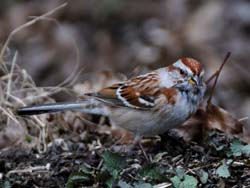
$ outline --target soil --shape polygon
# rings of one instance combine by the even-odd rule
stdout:
[[[118,153],[123,156],[129,161],[134,161],[141,166],[153,164],[152,159],[155,159],[156,155],[165,152],[164,156],[158,160],[156,164],[168,170],[164,174],[168,180],[175,175],[172,170],[181,166],[189,174],[191,174],[199,179],[198,173],[201,169],[207,172],[209,176],[207,181],[204,185],[199,181],[199,187],[239,187],[250,186],[250,176],[249,172],[250,164],[248,157],[241,156],[233,159],[230,166],[231,177],[227,178],[220,178],[215,172],[222,160],[230,160],[227,156],[230,141],[222,135],[217,133],[209,137],[209,141],[205,144],[197,144],[192,142],[188,143],[183,142],[181,139],[166,135],[161,136],[161,141],[155,138],[144,140],[143,146],[151,162],[146,160],[140,148],[137,146],[130,151],[123,152],[122,149],[129,146],[119,145],[110,147],[110,142],[106,143],[107,147],[93,147],[91,151],[85,146],[94,142],[87,143],[75,142],[69,140],[57,139],[48,145],[48,150],[44,153],[38,153],[35,149],[30,149],[17,147],[4,150],[0,154],[0,173],[3,175],[2,182],[3,187],[18,187],[22,188],[35,187],[48,187],[52,188],[65,187],[70,175],[75,172],[78,172],[81,165],[86,164],[96,169],[95,174],[101,173],[102,161],[102,155],[105,150],[112,148],[119,148]],[[132,167],[134,162],[130,163],[127,172],[123,172],[121,180],[128,182],[136,181],[131,176],[136,176],[138,169]],[[107,187],[104,180],[91,180],[81,184],[81,186],[100,187]],[[93,135],[93,140],[96,141],[99,139],[101,143],[106,142],[112,139],[110,135]],[[156,185],[160,181],[155,181],[148,180],[152,185]],[[224,146],[223,150],[219,151],[217,146]]]

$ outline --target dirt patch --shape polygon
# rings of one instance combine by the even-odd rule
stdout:
[[[146,161],[142,151],[137,146],[130,151],[124,152],[120,151],[119,155],[125,158],[127,164],[119,179],[113,181],[113,187],[119,187],[119,182],[123,181],[131,184],[134,182],[142,181],[148,183],[153,186],[162,183],[158,178],[152,177],[148,174],[140,180],[138,174],[141,174],[141,170],[148,166],[161,169],[161,174],[166,182],[171,183],[170,179],[176,176],[176,169],[183,168],[186,173],[195,177],[198,181],[199,187],[241,187],[250,185],[250,162],[247,156],[241,155],[236,157],[235,155],[228,156],[231,151],[230,146],[231,142],[222,135],[214,132],[205,145],[190,143],[185,143],[180,139],[171,137],[167,135],[162,136],[160,142],[156,139],[146,140],[143,145],[146,152],[151,161]],[[34,150],[17,147],[5,150],[0,153],[0,173],[3,175],[2,182],[3,187],[7,187],[7,181],[11,187],[65,187],[69,180],[69,176],[73,173],[80,172],[81,165],[86,165],[94,170],[90,179],[78,183],[76,187],[80,186],[103,187],[108,187],[106,181],[111,175],[103,176],[103,154],[106,149],[103,147],[89,150],[87,146],[99,139],[101,144],[110,139],[108,135],[95,135],[91,143],[73,142],[68,140],[58,139],[49,144],[48,152],[40,154]],[[227,166],[230,171],[230,176],[226,178],[221,177],[216,173],[219,166],[221,166],[223,160],[228,164]],[[205,183],[202,183],[200,174],[201,170],[207,173],[208,177]],[[125,146],[118,145],[114,148],[120,147],[120,149]],[[223,147],[222,151],[219,146]]]

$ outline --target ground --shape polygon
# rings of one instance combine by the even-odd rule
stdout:
[[[249,153],[246,155],[239,150],[235,151],[234,146],[244,146],[237,140],[232,140],[225,137],[225,135],[217,132],[209,132],[206,142],[198,144],[194,142],[186,143],[182,139],[167,135],[162,135],[161,138],[153,138],[144,140],[143,146],[150,160],[151,161],[147,161],[140,148],[136,146],[133,150],[124,152],[120,151],[112,152],[110,140],[113,140],[111,135],[92,133],[90,142],[77,142],[61,139],[57,139],[50,143],[48,149],[45,153],[39,153],[35,149],[30,149],[17,147],[4,150],[0,153],[0,165],[1,173],[4,177],[2,183],[2,188],[13,187],[79,187],[83,186],[96,187],[142,187],[146,186],[151,187],[174,187],[180,187],[175,179],[183,183],[186,188],[190,182],[190,187],[246,187],[250,186],[250,180],[249,167],[250,169]],[[98,141],[102,146],[98,147]],[[191,179],[185,181],[185,177]],[[116,148],[122,145],[117,144]],[[107,183],[112,179],[112,183]]]

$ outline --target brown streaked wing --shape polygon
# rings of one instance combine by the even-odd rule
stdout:
[[[86,94],[84,95],[93,96],[102,101],[113,105],[123,106],[123,102],[117,98],[116,91],[117,93],[117,89],[123,85],[123,83],[120,83],[112,85],[109,87],[103,88],[103,89],[96,93],[92,93]]]
[[[118,98],[125,104],[125,106],[144,109],[147,108],[152,108],[154,105],[154,97],[144,93],[144,92],[139,90],[132,86],[123,86],[122,88],[121,86]]]
[[[105,88],[94,95],[104,101],[110,102],[115,105],[122,106],[130,107],[140,109],[146,109],[154,107],[154,103],[155,97],[159,92],[159,85],[156,76],[156,74],[151,73],[144,76],[140,76],[132,79],[120,84],[116,84],[109,87]]]
[[[128,105],[132,105],[132,107],[146,109],[154,107],[154,102],[157,92],[159,92],[159,85],[157,75],[154,71],[145,75],[136,77],[126,82],[125,81],[126,85],[120,88],[120,92],[121,100],[124,100],[130,104]]]

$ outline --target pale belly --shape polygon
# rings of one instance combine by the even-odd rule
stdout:
[[[174,128],[183,123],[190,115],[190,114],[189,110],[185,108],[181,110],[176,108],[162,109],[163,113],[157,113],[152,110],[147,111],[145,110],[136,110],[125,108],[120,108],[113,111],[112,111],[110,116],[112,120],[115,124],[116,125],[132,132],[137,135],[144,136],[149,136],[161,134],[172,128]]]

